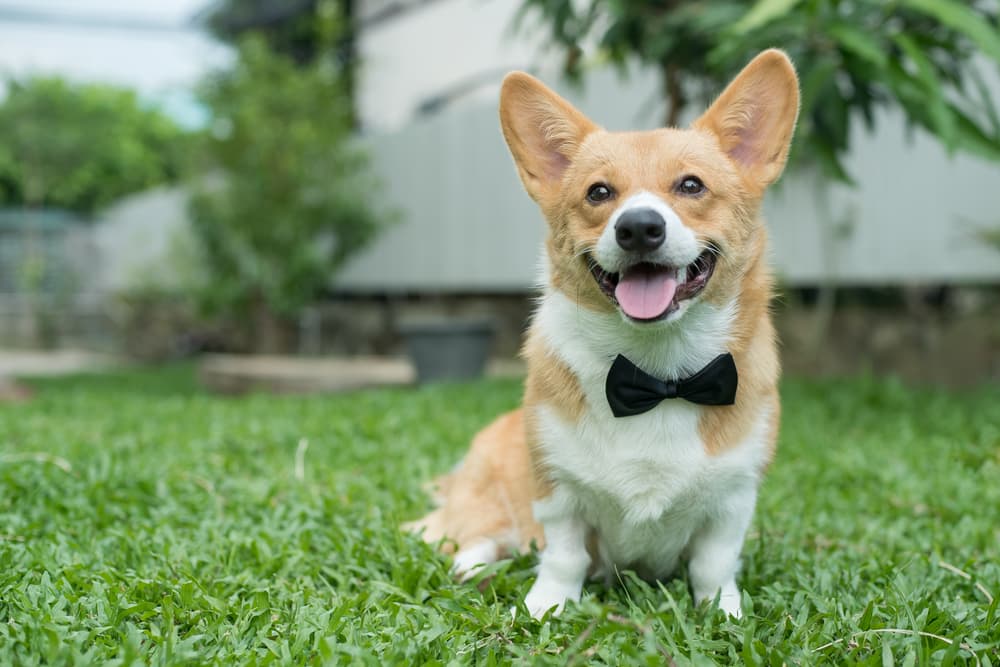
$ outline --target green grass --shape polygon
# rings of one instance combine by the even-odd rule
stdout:
[[[625,573],[615,590],[589,584],[583,603],[544,623],[509,614],[532,582],[532,555],[497,565],[478,584],[460,585],[449,578],[447,561],[396,526],[428,509],[420,482],[453,464],[478,426],[519,400],[518,382],[500,381],[412,390],[373,391],[334,397],[213,397],[197,392],[191,367],[36,382],[37,399],[28,405],[0,406],[0,664],[536,664],[663,664],[669,654],[677,664],[1000,664],[1000,387],[959,394],[912,389],[884,380],[788,381],[784,384],[784,421],[778,457],[761,492],[759,511],[743,554],[746,618],[738,622],[691,602],[683,579],[650,586]],[[306,447],[297,475],[296,452]]]

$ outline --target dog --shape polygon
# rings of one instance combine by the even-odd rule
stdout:
[[[510,72],[502,83],[499,110],[502,131],[524,186],[547,219],[545,285],[522,350],[528,369],[522,408],[501,416],[476,436],[464,461],[435,484],[436,510],[407,527],[454,554],[454,570],[465,579],[479,567],[535,545],[541,552],[536,578],[524,602],[535,618],[560,613],[568,601],[578,601],[587,575],[611,581],[618,569],[629,568],[651,581],[669,577],[685,562],[694,602],[714,601],[731,616],[740,617],[741,594],[734,580],[761,479],[774,455],[780,415],[778,354],[769,309],[773,280],[766,259],[767,233],[759,212],[765,191],[783,172],[799,113],[797,72],[784,52],[771,49],[753,59],[690,128],[608,133],[531,75]]]

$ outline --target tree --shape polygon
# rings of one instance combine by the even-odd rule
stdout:
[[[355,0],[221,0],[206,17],[207,28],[219,39],[237,45],[247,36],[257,35],[263,38],[274,51],[290,58],[298,65],[309,65],[318,59],[333,58],[341,70],[345,86],[353,99],[356,80],[357,51],[355,41],[355,31],[351,22]]]
[[[335,269],[372,239],[386,221],[370,204],[378,189],[368,169],[368,158],[353,140],[349,98],[341,69],[327,59],[298,67],[291,59],[274,52],[256,35],[243,41],[235,67],[208,80],[201,95],[213,114],[213,129],[204,146],[205,173],[219,173],[219,185],[203,187],[192,199],[192,219],[197,244],[207,272],[203,301],[210,311],[231,316],[254,318],[260,351],[276,351],[287,346],[292,318],[326,288]]]
[[[183,131],[162,113],[142,106],[133,91],[107,85],[70,83],[54,76],[7,81],[7,95],[0,106],[0,206],[59,207],[89,215],[119,197],[180,177],[186,137]]]
[[[952,150],[965,151],[1000,161],[1000,117],[972,59],[979,53],[994,63],[1000,63],[1000,36],[996,1],[922,0],[712,0],[623,0],[616,2],[561,0],[522,0],[521,19],[535,11],[551,31],[552,40],[564,50],[566,74],[578,78],[585,62],[579,44],[596,40],[603,55],[622,67],[632,58],[659,69],[667,107],[666,124],[675,126],[692,93],[704,97],[717,90],[756,52],[775,45],[787,50],[797,65],[802,85],[802,107],[793,156],[819,162],[827,176],[850,183],[841,159],[848,150],[852,124],[860,119],[872,130],[877,107],[900,107],[910,123],[923,127]]]
[[[352,0],[224,0],[215,6],[207,18],[207,26],[217,38],[238,45],[241,39],[249,34],[258,34],[264,37],[273,50],[292,59],[299,64],[311,63],[331,47],[331,34],[343,18],[349,16]],[[345,35],[347,31],[339,30],[340,36]]]

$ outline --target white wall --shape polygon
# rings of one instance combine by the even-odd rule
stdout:
[[[793,283],[808,283],[830,277],[840,284],[1000,281],[1000,249],[987,247],[978,240],[977,231],[1000,227],[1000,165],[965,155],[949,156],[942,146],[924,132],[917,132],[909,142],[900,114],[880,114],[876,133],[869,135],[860,128],[852,138],[853,149],[845,164],[858,183],[856,190],[841,185],[831,189],[828,208],[817,197],[815,184],[800,174],[787,174],[781,187],[770,194],[766,207],[775,264],[781,274]],[[841,228],[832,230],[824,218]],[[1000,85],[995,94],[1000,101]]]
[[[113,293],[132,288],[149,286],[175,288],[188,284],[184,271],[191,269],[184,263],[192,261],[185,253],[190,235],[187,211],[188,195],[184,189],[175,187],[158,187],[123,199],[101,213],[99,222],[88,230],[89,254],[97,261],[84,272],[85,279],[81,287],[85,293]]]
[[[357,41],[363,69],[357,92],[358,111],[365,129],[384,132],[401,128],[409,122],[416,107],[427,98],[484,73],[540,67],[543,74],[553,74],[559,69],[556,54],[546,55],[540,31],[534,29],[526,35],[513,33],[513,21],[519,2],[515,0],[435,0],[400,17],[390,19],[363,30]],[[482,101],[497,92],[500,77],[496,76],[496,84],[485,86],[470,99]]]

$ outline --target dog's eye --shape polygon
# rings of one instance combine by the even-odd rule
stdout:
[[[703,193],[706,189],[702,181],[698,178],[694,176],[686,176],[677,183],[676,189],[680,194],[689,195],[698,195]]]
[[[601,203],[609,200],[614,196],[614,192],[611,187],[603,183],[596,183],[591,185],[587,193],[587,199],[590,203],[595,204]]]

